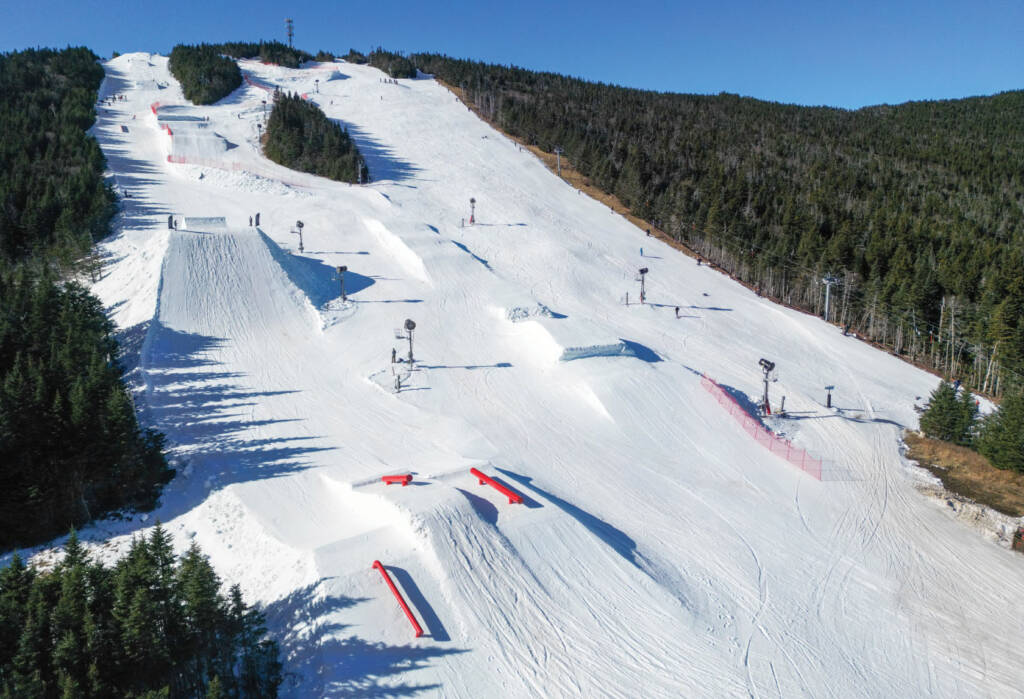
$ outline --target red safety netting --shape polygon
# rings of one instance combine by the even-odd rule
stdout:
[[[243,77],[246,83],[252,86],[263,90],[269,92],[273,92],[273,88],[257,81],[250,77],[248,73],[243,72]]]
[[[729,413],[753,439],[773,453],[785,459],[798,468],[820,481],[822,477],[822,460],[811,455],[803,449],[774,434],[753,417],[731,396],[713,380],[702,374],[701,384]]]

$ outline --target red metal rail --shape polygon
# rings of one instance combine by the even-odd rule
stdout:
[[[415,631],[415,637],[420,637],[423,633],[423,629],[415,618],[404,598],[392,581],[389,574],[379,560],[374,560],[372,567],[378,569],[400,605]]]
[[[509,504],[523,503],[523,499],[521,495],[503,485],[475,468],[470,469],[471,474],[477,477],[480,485],[488,484],[509,498]]]
[[[403,487],[409,484],[412,480],[412,474],[403,474],[401,475],[387,475],[382,477],[383,482],[388,485],[397,483],[402,485]]]

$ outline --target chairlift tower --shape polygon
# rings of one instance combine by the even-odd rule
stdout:
[[[338,276],[340,284],[340,292],[341,300],[344,304],[347,300],[345,292],[344,279],[344,274],[348,269],[346,265],[341,265],[337,267],[338,272]]]
[[[764,375],[764,386],[763,409],[765,415],[771,415],[769,396],[769,387],[770,376],[775,367],[775,363],[766,359],[762,358],[758,361],[761,367]]]
[[[649,271],[648,267],[643,267],[638,270],[639,275],[640,289],[640,301],[642,305],[645,301],[646,297],[645,290],[645,276]]]
[[[825,322],[829,322],[830,298],[830,290],[832,285],[838,283],[839,279],[829,273],[822,279],[822,283],[826,285],[824,318]]]
[[[404,326],[409,344],[408,360],[411,367],[414,362],[413,347],[413,332],[417,324],[412,319],[406,319],[404,325]]]

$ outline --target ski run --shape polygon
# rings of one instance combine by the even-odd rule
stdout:
[[[387,82],[377,69],[340,62],[289,69],[242,60],[243,87],[212,107],[186,102],[164,56],[136,53],[108,60],[95,134],[107,156],[112,184],[125,196],[115,235],[101,246],[108,265],[94,288],[117,324],[143,422],[165,433],[178,474],[151,515],[91,526],[84,534],[112,557],[159,518],[182,549],[196,539],[224,579],[264,606],[288,673],[283,696],[610,697],[1011,697],[1024,685],[1024,559],[917,489],[932,479],[901,456],[900,435],[939,380],[814,318],[776,305],[661,243],[549,172],[532,154],[495,131],[430,77]],[[373,183],[349,186],[287,169],[261,156],[257,140],[274,88],[304,94],[348,130],[366,159]],[[822,462],[820,482],[754,438],[709,389],[705,376],[751,412],[763,392],[760,358],[777,363],[769,388],[776,409],[785,395],[786,418],[764,418],[766,428]],[[373,561],[379,560],[425,632],[418,637]],[[523,497],[518,504],[469,473],[474,467]],[[409,486],[381,482],[384,475],[412,474]],[[646,267],[646,303],[638,303],[640,267]],[[406,319],[415,323],[410,366]],[[826,385],[834,385],[833,408],[825,408]],[[342,301],[337,267],[343,265],[346,300]]]

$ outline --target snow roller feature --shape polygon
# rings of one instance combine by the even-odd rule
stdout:
[[[372,567],[380,571],[382,576],[394,595],[414,629],[417,638],[423,634],[422,628],[412,613],[404,598],[391,579],[390,575],[379,560],[374,560]]]
[[[387,485],[396,484],[401,484],[403,487],[409,484],[412,480],[412,474],[402,474],[400,475],[388,475],[382,476],[382,481]]]
[[[471,474],[477,477],[480,485],[488,484],[509,498],[509,504],[522,504],[523,500],[522,496],[509,488],[483,473],[474,467],[470,469]]]

